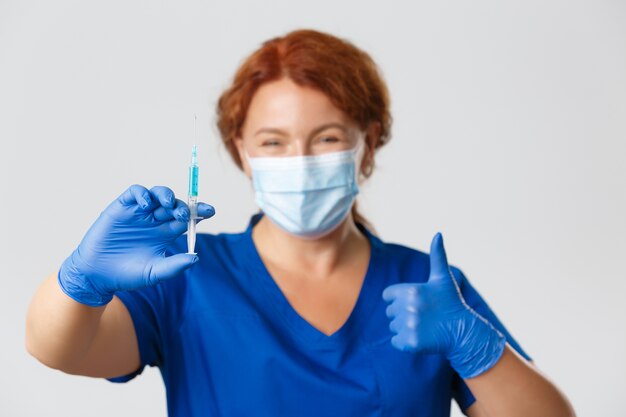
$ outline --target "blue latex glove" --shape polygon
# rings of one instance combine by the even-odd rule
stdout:
[[[391,319],[390,330],[397,334],[392,337],[391,344],[399,350],[430,354],[442,354],[446,356],[454,370],[464,379],[479,375],[494,366],[503,353],[506,341],[504,336],[485,319],[466,304],[456,280],[449,267],[441,234],[437,233],[431,243],[429,280],[425,283],[406,283],[391,285],[384,290],[383,299],[391,304],[387,307],[386,314]]]
[[[108,206],[100,215],[88,231],[77,248],[64,262],[59,270],[58,281],[63,292],[80,303],[95,307],[107,304],[112,298],[115,291],[136,289],[157,284],[161,281],[175,276],[198,261],[197,255],[181,254],[165,257],[166,248],[177,238],[185,232],[190,213],[187,206],[183,201],[176,199],[171,189],[161,186],[157,186],[149,190],[139,185],[133,185]],[[214,215],[213,207],[203,203],[198,203],[198,216],[208,218]]]

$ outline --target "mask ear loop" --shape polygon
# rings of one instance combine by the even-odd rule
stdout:
[[[241,162],[242,162],[242,170],[245,163],[250,171],[250,179],[252,179],[253,174],[253,170],[251,161],[251,157],[245,147],[243,147],[243,158]]]
[[[359,141],[353,150],[354,159],[355,165],[355,169],[358,183],[364,180],[370,176],[372,171],[371,164],[369,166],[368,172],[362,172],[361,167],[364,161],[363,161],[365,154],[366,144],[366,140],[364,139]]]

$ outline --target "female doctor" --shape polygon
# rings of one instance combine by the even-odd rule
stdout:
[[[28,311],[26,345],[29,352],[45,365],[68,373],[126,381],[141,373],[146,365],[159,367],[165,384],[169,416],[449,416],[452,397],[468,416],[573,416],[568,400],[541,374],[459,269],[449,266],[440,233],[434,236],[429,254],[381,240],[356,209],[355,200],[361,182],[373,172],[375,151],[389,140],[391,119],[387,89],[372,58],[349,42],[317,31],[301,30],[267,41],[244,62],[217,104],[218,126],[224,143],[237,165],[251,178],[260,210],[243,233],[197,236],[196,255],[186,254],[185,232],[190,209],[168,187],[132,185],[104,209],[75,250],[37,291]],[[211,206],[200,203],[199,214],[206,219],[215,213]]]

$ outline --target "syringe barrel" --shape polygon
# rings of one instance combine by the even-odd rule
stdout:
[[[190,212],[190,219],[197,219],[199,218],[198,214],[197,205],[197,197],[193,196],[189,196],[188,199],[188,205]]]
[[[197,165],[191,165],[189,168],[188,197],[197,197],[198,193],[198,173],[199,169]]]
[[[187,253],[195,253],[196,231],[196,219],[192,218],[191,217],[188,223],[187,237],[188,251]]]

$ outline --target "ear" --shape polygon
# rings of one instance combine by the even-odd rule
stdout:
[[[361,165],[361,171],[365,177],[369,177],[372,171],[374,162],[374,156],[376,149],[376,145],[379,143],[381,127],[380,122],[371,122],[368,127],[366,131],[365,142],[365,148],[363,158]]]
[[[252,175],[250,166],[249,166],[242,138],[238,137],[233,139],[235,145],[238,153],[241,164],[242,169],[248,178],[251,178]]]

